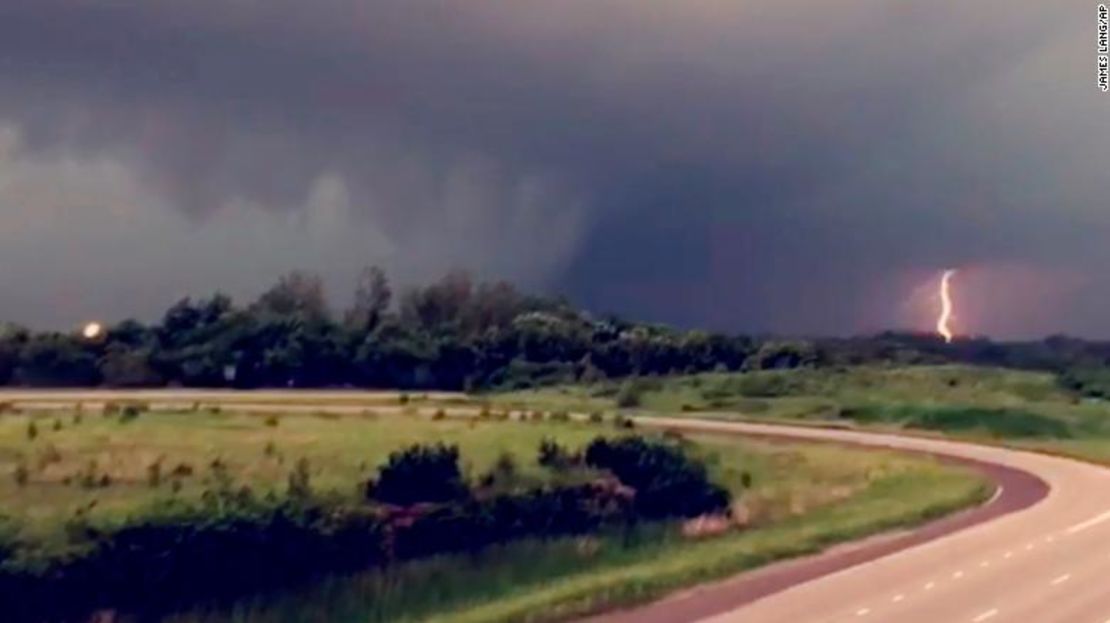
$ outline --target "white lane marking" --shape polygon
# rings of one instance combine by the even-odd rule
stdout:
[[[959,579],[963,577],[965,572],[961,571],[957,571],[952,574],[952,579]]]
[[[902,594],[898,594],[893,597],[892,600],[893,603],[897,603],[903,600],[904,599],[904,595]]]
[[[1058,585],[1063,583],[1070,579],[1071,574],[1064,574],[1052,580],[1051,585]]]
[[[871,612],[868,608],[862,608],[858,610],[857,609],[856,615],[860,617],[861,617],[865,616]]]
[[[980,623],[989,619],[993,617],[998,614],[998,609],[991,609],[980,614],[972,619],[973,623]]]
[[[994,493],[991,497],[987,502],[986,505],[988,505],[992,503],[999,498],[1002,494],[1004,490],[1004,485],[999,485],[996,489]]]
[[[1110,511],[1101,514],[1088,520],[1072,526],[1067,530],[1067,534],[1074,534],[1086,530],[1110,519]]]
[[[924,590],[930,590],[934,588],[935,586],[935,582],[929,582],[924,585]]]

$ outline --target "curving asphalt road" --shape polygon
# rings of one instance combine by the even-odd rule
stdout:
[[[983,508],[938,522],[914,533],[873,540],[806,559],[779,564],[714,585],[682,593],[642,608],[598,617],[597,621],[736,623],[975,623],[1019,621],[1026,623],[1110,623],[1110,469],[1058,457],[943,440],[849,431],[681,419],[649,418],[639,423],[692,431],[769,436],[856,444],[928,453],[978,465],[1002,486],[994,500]]]

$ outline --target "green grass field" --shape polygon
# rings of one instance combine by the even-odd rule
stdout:
[[[839,368],[700,375],[634,381],[638,412],[803,424],[849,426],[943,434],[971,440],[998,443],[1067,455],[1110,464],[1110,402],[1080,397],[1062,387],[1053,374],[955,365],[947,366]],[[594,411],[616,410],[620,394],[627,391],[627,382],[550,388],[534,391],[497,394],[488,397],[498,405],[541,404],[546,408]]]
[[[300,459],[308,462],[313,489],[353,495],[390,452],[412,443],[446,440],[459,445],[466,470],[475,475],[489,468],[504,451],[515,455],[524,477],[540,475],[533,459],[540,440],[547,435],[574,447],[585,443],[606,428],[532,421],[526,424],[469,421],[413,415],[347,415],[295,413],[282,416],[200,412],[146,412],[129,421],[97,413],[44,415],[10,414],[0,418],[0,512],[24,521],[28,528],[44,536],[56,534],[64,520],[77,509],[91,507],[91,516],[136,512],[168,496],[195,497],[212,484],[216,464],[239,485],[247,485],[257,493],[284,489],[288,475]]]

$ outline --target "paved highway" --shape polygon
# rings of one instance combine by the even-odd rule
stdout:
[[[603,619],[637,621],[699,621],[703,623],[859,623],[878,622],[917,623],[1110,623],[1110,470],[1076,461],[1019,451],[940,440],[845,431],[702,421],[652,419],[651,424],[712,432],[730,432],[849,443],[924,452],[998,466],[1011,474],[1024,472],[1037,478],[1014,479],[1014,486],[1026,489],[1047,485],[1047,495],[1039,492],[1025,507],[872,560],[806,580],[806,565],[820,565],[824,557],[786,563],[785,567],[800,583],[729,606],[729,592],[745,591],[745,577]]]

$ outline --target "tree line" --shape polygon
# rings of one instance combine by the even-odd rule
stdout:
[[[173,386],[254,388],[350,386],[380,388],[463,390],[499,386],[519,387],[542,383],[741,368],[753,355],[774,365],[794,365],[806,360],[806,352],[761,353],[754,339],[633,322],[612,316],[594,317],[562,299],[525,294],[507,282],[476,282],[464,273],[452,273],[429,285],[409,288],[397,294],[382,269],[368,268],[360,275],[351,307],[335,311],[328,303],[320,277],[300,271],[286,274],[254,301],[241,306],[224,294],[179,300],[153,325],[127,319],[110,326],[93,339],[76,332],[34,332],[15,325],[0,325],[0,384],[45,387],[144,387]]]
[[[564,299],[526,294],[507,282],[476,282],[466,273],[454,272],[428,285],[408,288],[397,294],[385,273],[376,267],[361,272],[350,307],[336,311],[328,302],[320,276],[302,272],[289,272],[253,301],[241,306],[224,294],[179,300],[153,325],[128,319],[107,327],[93,340],[75,332],[36,332],[11,324],[0,324],[0,385],[40,387],[342,387],[461,390],[501,387],[515,388],[562,382],[591,382],[611,378],[750,369],[779,369],[805,366],[878,364],[917,365],[955,362],[1058,372],[1104,370],[1110,367],[1110,343],[1059,336],[1027,342],[997,342],[984,338],[961,338],[949,345],[934,335],[890,332],[869,336],[807,340],[762,339],[634,322],[611,315],[595,316],[576,308]]]

